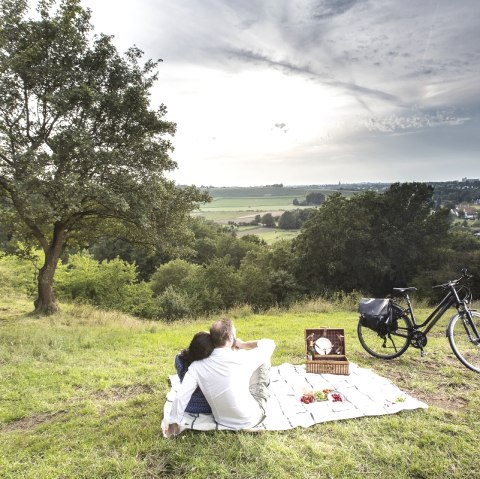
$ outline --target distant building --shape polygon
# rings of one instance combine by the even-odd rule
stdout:
[[[462,182],[476,182],[480,181],[480,179],[468,178],[464,177],[463,179],[462,177]]]

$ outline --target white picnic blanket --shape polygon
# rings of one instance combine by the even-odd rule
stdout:
[[[256,431],[267,430],[286,430],[301,426],[306,427],[323,422],[369,416],[392,414],[400,411],[428,407],[426,404],[403,392],[388,380],[369,370],[350,362],[350,375],[340,375],[306,373],[304,365],[298,366],[286,363],[276,367],[272,367],[270,375],[271,381],[270,388],[271,396],[267,404],[266,418],[263,423],[252,429]],[[186,413],[181,428],[204,431],[227,429],[216,423],[212,414],[190,414]],[[332,399],[305,404],[299,400],[306,391],[320,391],[330,389],[343,395],[343,401],[334,402]],[[167,395],[162,425],[168,424],[171,407],[180,383],[178,376],[170,376],[172,387]]]

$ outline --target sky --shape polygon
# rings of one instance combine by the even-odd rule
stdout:
[[[171,156],[179,165],[170,177],[180,184],[227,186],[330,184],[360,182],[445,181],[480,177],[480,0],[82,0],[83,5],[90,8],[95,32],[114,35],[114,42],[121,53],[134,44],[145,52],[145,58],[163,59],[158,68],[159,78],[152,91],[152,108],[164,103],[168,110],[166,119],[177,123],[177,132],[171,140],[175,148]]]

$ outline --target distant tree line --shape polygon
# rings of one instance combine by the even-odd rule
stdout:
[[[298,198],[294,198],[293,203],[296,206],[317,206],[323,204],[325,200],[325,195],[319,192],[310,192],[306,194],[305,200],[300,201]]]
[[[421,297],[434,298],[431,286],[458,276],[461,268],[466,267],[475,277],[472,283],[474,296],[480,297],[480,240],[460,227],[452,227],[449,211],[444,209],[433,212],[433,188],[421,183],[393,184],[384,194],[373,192],[360,193],[349,199],[337,194],[330,195],[322,207],[311,211],[296,239],[268,245],[254,234],[239,238],[233,231],[201,219],[191,219],[189,226],[191,237],[181,256],[172,256],[170,251],[158,252],[107,237],[92,243],[88,251],[70,249],[61,260],[55,289],[60,298],[88,302],[107,308],[116,308],[144,317],[171,320],[183,317],[213,314],[246,303],[257,311],[276,305],[287,306],[293,302],[314,296],[356,292],[370,296],[381,297],[391,293],[392,287],[417,285]]]
[[[433,199],[436,205],[440,207],[442,205],[452,208],[463,202],[470,203],[480,199],[480,181],[470,181],[468,182],[455,182],[435,183],[434,188]]]

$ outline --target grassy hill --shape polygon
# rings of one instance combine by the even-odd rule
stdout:
[[[272,337],[277,342],[273,363],[303,363],[303,336],[305,328],[323,326],[345,328],[348,359],[394,380],[400,388],[431,405],[428,410],[403,412],[397,415],[349,420],[322,424],[306,429],[256,434],[223,432],[205,433],[187,432],[175,440],[163,439],[160,428],[168,375],[174,373],[173,359],[176,352],[186,346],[195,332],[209,327],[212,319],[168,324],[142,321],[114,312],[102,312],[86,306],[63,305],[61,312],[46,319],[28,316],[32,304],[23,298],[11,296],[0,300],[0,474],[1,479],[20,478],[206,478],[349,478],[368,477],[423,478],[477,478],[480,465],[478,438],[480,432],[478,375],[464,368],[452,355],[441,327],[437,327],[427,347],[428,356],[422,359],[416,350],[409,351],[401,358],[392,362],[382,362],[369,357],[362,351],[355,334],[356,314],[352,308],[339,307],[319,301],[284,312],[273,310],[266,314],[254,315],[246,308],[233,312],[240,338]]]

